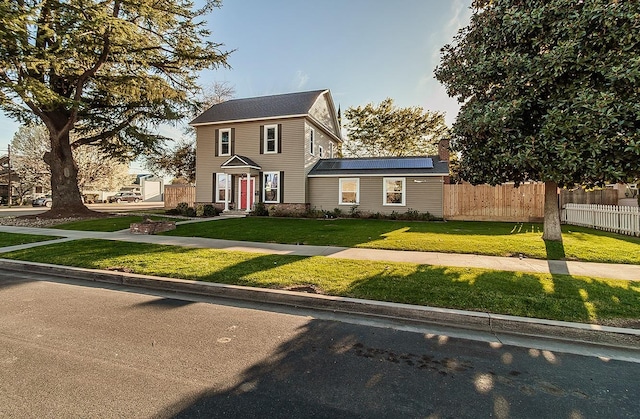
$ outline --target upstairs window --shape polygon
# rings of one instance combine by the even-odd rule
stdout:
[[[383,205],[394,206],[404,206],[406,197],[406,178],[383,178]]]
[[[314,155],[315,150],[314,149],[314,130],[312,129],[310,129],[310,154],[313,155]]]
[[[231,152],[231,129],[224,129],[219,131],[219,144],[218,146],[219,156],[230,156]]]
[[[322,146],[319,146],[318,149],[319,158],[324,158],[324,150]]]
[[[278,137],[277,133],[278,127],[277,125],[269,125],[264,127],[264,154],[273,153],[278,153]]]

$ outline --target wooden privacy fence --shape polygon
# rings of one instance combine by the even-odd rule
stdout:
[[[563,208],[567,203],[582,204],[618,205],[618,191],[613,189],[592,190],[586,191],[583,189],[577,189],[575,190],[561,190],[560,197],[560,208]]]
[[[444,184],[443,214],[445,219],[454,220],[481,221],[518,221],[522,222],[539,221],[544,218],[544,183],[523,184],[516,188],[511,184],[494,186],[484,185],[474,186],[470,184],[462,184]]]
[[[196,189],[195,186],[185,185],[165,185],[164,196],[164,209],[170,209],[175,208],[178,204],[182,202],[186,202],[190,206],[194,206],[195,204]]]
[[[568,224],[583,226],[629,235],[637,236],[640,235],[640,207],[609,205],[581,204],[569,203],[564,206],[562,213],[562,221]]]

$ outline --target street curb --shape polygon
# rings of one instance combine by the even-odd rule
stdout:
[[[291,291],[240,286],[144,275],[104,270],[96,270],[39,263],[0,259],[0,268],[6,270],[35,273],[68,278],[122,285],[145,289],[185,293],[226,299],[247,301],[334,312],[362,315],[374,318],[383,318],[485,332],[497,335],[502,334],[506,335],[527,336],[575,343],[579,342],[597,345],[640,350],[640,329],[633,329],[540,319],[431,307],[322,295]]]

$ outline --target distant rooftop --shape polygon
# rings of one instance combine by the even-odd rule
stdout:
[[[317,90],[315,91],[301,92],[231,100],[214,105],[192,121],[190,125],[231,121],[246,120],[276,117],[282,117],[307,114],[319,96],[328,90]]]
[[[449,171],[447,162],[440,162],[437,157],[379,157],[377,158],[337,159],[325,159],[319,160],[309,173],[309,177],[344,175],[355,175],[378,174],[391,175],[396,174],[409,175],[413,174],[418,175],[448,175]]]

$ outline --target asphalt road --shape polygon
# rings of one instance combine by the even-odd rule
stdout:
[[[180,299],[170,295],[142,294],[121,287],[50,280],[27,273],[21,274],[0,272],[0,417],[239,417],[414,418],[421,417],[637,418],[640,414],[640,364],[550,351],[454,338],[424,330],[409,331],[340,321],[244,304],[217,301]]]

